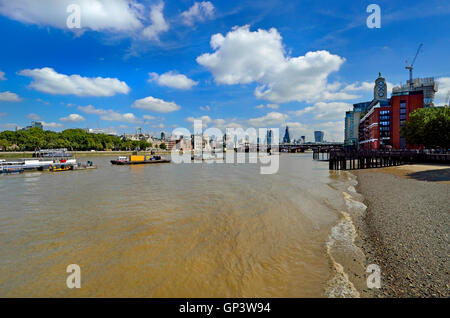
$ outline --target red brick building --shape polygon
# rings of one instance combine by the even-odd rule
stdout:
[[[407,145],[401,134],[401,128],[409,119],[409,114],[419,108],[432,107],[434,93],[438,90],[437,85],[432,77],[423,79],[414,79],[412,83],[409,82],[405,85],[393,89],[391,97],[387,104],[384,100],[377,101],[374,105],[373,104],[360,120],[359,129],[359,149],[376,150],[385,148],[400,149],[409,149],[418,148],[415,146]]]
[[[423,91],[414,91],[407,94],[392,96],[390,101],[391,107],[391,138],[390,143],[394,149],[401,149],[408,148],[412,149],[413,147],[406,145],[405,141],[402,137],[400,133],[401,128],[409,118],[409,114],[419,108],[424,108],[424,96]]]
[[[390,122],[390,112],[391,110],[389,106],[382,106],[378,103],[376,106],[372,107],[366,115],[362,118],[360,122],[359,135],[359,148],[368,150],[373,149],[379,149],[386,145],[390,144],[391,133]]]

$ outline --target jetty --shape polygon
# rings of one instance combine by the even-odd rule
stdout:
[[[415,150],[355,150],[333,149],[322,150],[316,149],[313,153],[313,159],[320,161],[328,161],[330,170],[351,170],[377,168],[396,166],[407,164],[422,163],[450,164],[450,154],[435,153]]]

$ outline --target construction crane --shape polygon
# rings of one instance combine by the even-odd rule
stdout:
[[[418,48],[415,56],[411,64],[409,65],[408,66],[408,61],[406,61],[407,66],[405,67],[410,73],[410,85],[413,85],[413,70],[414,64],[423,45],[423,43],[421,43]]]

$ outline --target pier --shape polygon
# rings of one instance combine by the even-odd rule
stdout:
[[[397,166],[405,164],[424,163],[433,163],[450,164],[450,154],[445,154],[421,152],[416,150],[402,150],[380,151],[355,150],[329,149],[315,149],[313,155],[313,160],[328,161],[330,170],[354,170],[361,169],[380,168],[393,166]]]

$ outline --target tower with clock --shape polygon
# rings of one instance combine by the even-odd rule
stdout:
[[[376,79],[374,89],[374,100],[378,100],[387,99],[387,86],[385,78],[381,76],[381,73],[379,73],[379,77]]]

